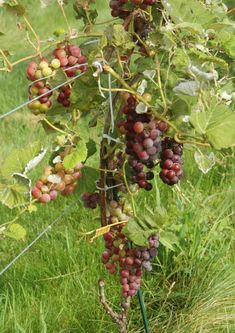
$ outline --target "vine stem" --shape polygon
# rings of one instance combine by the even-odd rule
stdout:
[[[122,77],[112,69],[109,65],[105,64],[104,63],[103,67],[106,72],[108,72],[116,78],[124,87],[140,101],[144,103],[147,106],[152,109],[157,118],[165,122],[177,132],[180,133],[179,129],[171,122],[165,117],[154,111],[155,108],[151,105],[140,95],[128,85]]]
[[[160,63],[158,59],[157,59],[156,63],[157,67],[157,72],[158,84],[159,88],[163,103],[164,107],[163,117],[164,116],[165,116],[168,110],[168,108],[165,96],[162,85],[161,78],[161,74]]]
[[[70,36],[72,34],[72,30],[69,24],[68,19],[66,15],[65,11],[63,7],[63,1],[59,0],[57,0],[57,3],[60,8],[61,11],[64,19],[66,23],[69,33]]]
[[[43,118],[43,121],[49,126],[56,131],[66,135],[68,136],[68,133],[64,131],[61,129],[60,129],[52,124],[47,118]]]
[[[7,59],[10,65],[11,64],[11,68],[10,69],[7,67],[2,67],[1,66],[0,71],[10,71],[17,65],[28,60],[30,60],[36,58],[51,47],[64,42],[64,38],[63,40],[59,40],[51,43],[35,53],[31,55],[24,57],[15,61],[16,62],[10,63],[8,59]],[[82,38],[96,37],[98,38],[103,36],[103,34],[101,33],[83,33],[79,34],[76,34],[78,35],[68,37],[68,40],[72,40]],[[4,56],[5,58],[5,55]]]
[[[8,67],[7,66],[7,70],[11,71],[12,69],[12,65],[6,56],[2,49],[0,49],[0,52]]]
[[[180,143],[181,144],[189,144],[202,146],[206,147],[210,147],[212,146],[208,143],[195,141],[180,139],[179,136],[179,134],[175,134],[174,138],[176,142]]]
[[[123,166],[123,175],[124,183],[127,189],[129,195],[131,199],[132,206],[134,217],[138,216],[137,215],[136,213],[135,202],[133,198],[133,195],[130,190],[127,180],[126,176],[125,167],[127,162],[126,160]]]
[[[29,21],[26,16],[27,15],[23,15],[23,18],[28,28],[30,29],[34,36],[37,42],[37,48],[35,47],[37,50],[39,54],[40,55],[41,55],[40,51],[41,45],[39,37]],[[14,0],[14,2],[17,6],[19,4],[17,0]]]
[[[98,283],[99,287],[99,294],[100,302],[107,313],[117,325],[119,328],[119,333],[128,333],[127,330],[127,317],[128,311],[130,307],[130,297],[128,297],[122,305],[122,311],[120,314],[114,311],[112,307],[107,303],[105,295],[105,289],[104,291],[105,285],[105,283],[101,278]]]

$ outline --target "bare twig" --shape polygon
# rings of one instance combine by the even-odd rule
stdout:
[[[128,311],[130,307],[130,297],[129,297],[122,303],[121,308],[121,313],[118,313],[114,311],[112,307],[108,304],[106,300],[104,286],[105,288],[105,283],[101,278],[99,281],[99,294],[100,302],[107,313],[117,325],[119,329],[119,333],[127,333],[127,319]]]

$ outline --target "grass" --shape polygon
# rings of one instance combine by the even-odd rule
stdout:
[[[142,289],[152,333],[235,333],[235,285],[234,202],[234,154],[229,157],[217,153],[218,164],[205,176],[196,168],[191,151],[187,149],[185,160],[186,175],[180,186],[173,189],[165,186],[159,182],[150,195],[138,198],[138,208],[148,206],[152,210],[156,208],[166,211],[165,229],[173,231],[178,241],[174,252],[161,246],[158,257],[154,264],[154,271],[144,277]],[[107,297],[114,307],[118,308],[120,288],[117,278],[109,277],[100,263],[100,257],[103,247],[102,239],[98,239],[91,245],[85,238],[83,234],[98,227],[97,218],[99,212],[91,213],[83,208],[75,196],[71,200],[60,198],[53,204],[39,207],[37,212],[21,217],[19,221],[28,231],[26,242],[15,242],[9,239],[0,239],[0,270],[13,258],[74,200],[74,206],[70,213],[59,222],[43,238],[0,278],[0,333],[96,333],[117,332],[116,328],[99,304],[97,282],[100,277],[105,277]],[[0,130],[2,142],[0,162],[14,148],[26,146],[30,141],[44,140],[44,134],[39,124],[24,110],[0,122]],[[9,74],[0,73],[1,101],[1,112],[5,112],[27,98],[24,75],[25,63]],[[62,24],[62,19],[52,6],[43,13],[31,18],[41,36],[50,36],[54,29]],[[134,298],[129,318],[129,333],[142,333],[143,329],[137,298]],[[1,223],[11,220],[17,214],[0,205]],[[19,43],[18,54],[14,54],[15,59],[25,53],[25,43],[18,38]],[[8,45],[16,42],[16,35],[12,35]],[[7,26],[14,30],[12,17]],[[33,1],[27,1],[27,8],[31,8]],[[4,23],[0,12],[0,29]],[[33,176],[40,172],[40,166]],[[103,17],[107,16],[103,10]]]

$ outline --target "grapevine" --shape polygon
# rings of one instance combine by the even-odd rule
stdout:
[[[66,196],[74,195],[81,200],[85,208],[100,209],[101,227],[97,224],[98,236],[103,236],[104,250],[101,257],[105,272],[116,276],[120,285],[120,313],[116,313],[106,302],[103,279],[99,283],[101,304],[117,325],[120,333],[127,333],[127,317],[132,299],[140,290],[144,273],[154,269],[154,259],[160,250],[161,234],[165,227],[145,220],[146,207],[138,207],[138,194],[150,192],[158,185],[158,190],[174,191],[174,185],[184,182],[183,166],[187,159],[187,150],[199,147],[213,150],[230,149],[234,144],[234,114],[232,110],[235,96],[222,92],[224,84],[229,89],[234,84],[228,73],[232,66],[235,51],[225,46],[216,31],[216,26],[225,25],[226,10],[218,4],[211,5],[198,1],[199,10],[208,15],[208,22],[204,22],[199,15],[195,18],[193,8],[184,13],[190,22],[182,22],[181,13],[173,1],[141,0],[109,0],[110,22],[100,33],[95,30],[101,23],[96,23],[97,14],[92,0],[74,2],[76,17],[84,23],[83,33],[72,32],[66,14],[66,5],[58,3],[69,30],[42,49],[39,38],[24,14],[23,18],[34,39],[36,53],[14,62],[10,61],[8,54],[0,49],[4,65],[0,70],[12,71],[14,66],[27,60],[25,68],[25,84],[28,96],[27,104],[35,119],[42,123],[46,132],[53,132],[53,142],[49,145],[53,152],[49,163],[36,181],[25,190],[18,193],[16,176],[29,180],[27,173],[42,161],[43,144],[17,155],[19,162],[16,170],[3,174],[4,181],[15,195],[8,205],[12,208],[25,205],[53,203],[59,195]],[[232,39],[232,25],[224,28],[224,34]],[[15,202],[25,191],[29,196],[26,204],[24,196],[21,202]],[[221,132],[226,133],[222,141]]]

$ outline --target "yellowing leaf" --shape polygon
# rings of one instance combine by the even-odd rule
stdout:
[[[15,223],[11,225],[10,226],[6,232],[5,231],[5,235],[16,240],[24,240],[26,236],[26,232],[25,228],[24,228],[19,224]]]

